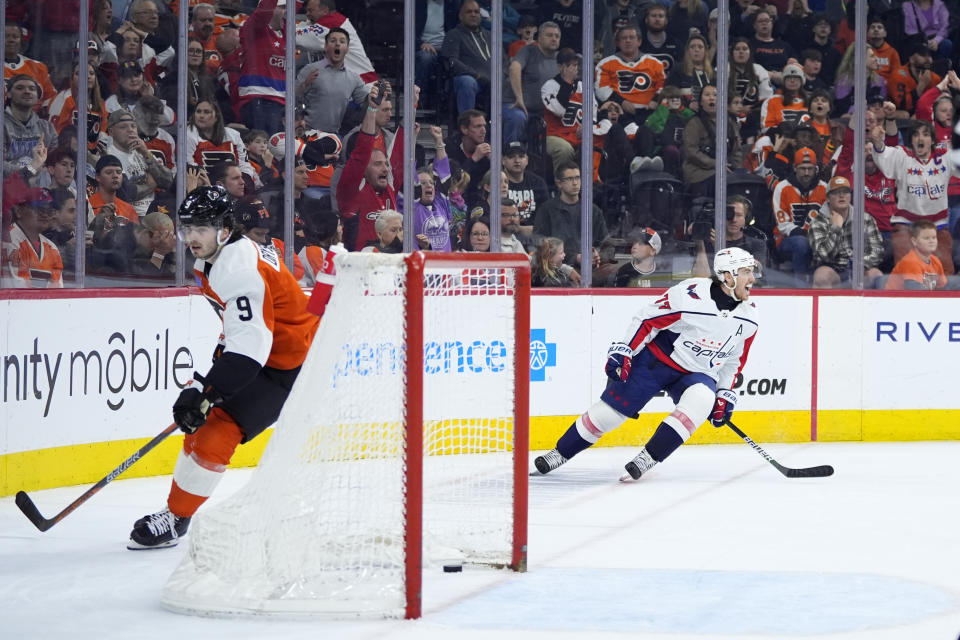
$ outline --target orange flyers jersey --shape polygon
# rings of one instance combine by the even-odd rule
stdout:
[[[299,256],[296,253],[293,257],[294,267],[294,277],[298,282],[302,282],[305,274],[303,265],[300,260]],[[285,246],[283,241],[277,238],[271,238],[271,242],[274,248],[277,252],[281,261],[283,261],[285,257]]]
[[[617,94],[625,100],[638,105],[646,105],[653,101],[657,93],[665,84],[664,64],[653,56],[643,55],[637,60],[631,63],[625,61],[618,56],[614,55],[603,59],[596,67],[596,98],[601,104],[609,99],[613,94]]]
[[[52,101],[57,93],[50,79],[47,66],[42,62],[19,55],[15,62],[4,62],[4,79],[8,80],[15,75],[24,74],[31,76],[40,87],[41,91],[38,103],[35,109],[38,110]]]
[[[219,146],[210,141],[201,139],[196,145],[193,153],[190,159],[191,162],[208,170],[218,163],[226,161],[239,162],[239,155],[237,146],[229,139],[224,140]]]
[[[781,180],[774,189],[772,201],[777,225],[774,231],[775,241],[777,245],[796,228],[808,229],[809,219],[816,217],[817,213],[826,200],[826,192],[827,184],[821,181],[805,194],[789,180]]]
[[[41,288],[63,288],[62,275],[63,266],[61,256],[56,246],[52,241],[41,235],[38,245],[33,244],[17,224],[13,224],[9,231],[9,241],[3,244],[3,261],[6,273],[10,276],[14,287]]]
[[[136,211],[132,205],[124,201],[119,198],[115,198],[113,203],[116,215],[121,216],[134,223],[139,223],[139,217]],[[99,192],[94,192],[88,196],[88,202],[95,216],[106,203],[102,196]]]
[[[332,163],[327,165],[306,165],[307,173],[307,182],[308,186],[326,187],[330,187],[332,178],[334,171],[334,166]]]
[[[283,370],[295,369],[304,362],[319,321],[317,317],[307,312],[308,298],[292,275],[283,264],[273,246],[262,246],[247,238],[241,236],[224,246],[213,265],[200,259],[195,262],[194,274],[203,293],[214,306],[223,321],[224,350],[251,358],[261,365]]]
[[[802,97],[796,97],[788,104],[785,103],[784,95],[778,93],[764,101],[761,110],[760,116],[762,129],[767,129],[776,126],[785,121],[794,124],[798,121],[801,116],[807,113],[807,107]]]
[[[78,116],[75,101],[69,89],[58,93],[49,106],[49,120],[59,134],[67,125],[78,125]],[[86,122],[87,134],[87,140],[94,140],[88,144],[88,148],[92,151],[96,151],[101,132],[105,132],[108,114],[104,105],[97,111],[91,104],[88,108],[88,116]]]

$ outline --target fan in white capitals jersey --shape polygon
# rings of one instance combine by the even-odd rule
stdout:
[[[609,380],[600,400],[579,417],[558,440],[556,447],[533,461],[538,472],[545,475],[597,442],[603,434],[618,428],[630,417],[637,418],[644,406],[663,389],[676,404],[674,411],[664,419],[638,455],[624,466],[627,472],[620,480],[637,479],[676,450],[708,417],[715,427],[723,426],[733,412],[737,396],[731,389],[736,376],[744,366],[758,326],[757,309],[748,296],[761,267],[751,254],[739,248],[727,248],[716,253],[714,263],[715,278],[691,278],[678,283],[642,309],[633,319],[622,342],[614,342],[609,349],[605,370]]]

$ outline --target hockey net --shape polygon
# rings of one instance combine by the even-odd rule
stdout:
[[[312,614],[419,617],[422,566],[469,562],[525,570],[528,431],[529,266],[524,256],[416,253],[411,256],[354,253],[336,257],[338,280],[309,354],[259,464],[247,485],[222,503],[201,510],[190,525],[188,553],[163,590],[163,604],[172,610],[203,615]]]

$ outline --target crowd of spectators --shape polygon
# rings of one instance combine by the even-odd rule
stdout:
[[[488,0],[415,0],[415,88],[382,72],[395,69],[403,29],[383,27],[386,3],[297,0],[296,61],[286,61],[286,0],[91,0],[88,34],[78,35],[80,0],[7,0],[4,37],[5,86],[2,286],[69,286],[81,242],[88,274],[123,280],[175,278],[176,177],[182,170],[187,188],[220,183],[237,203],[237,223],[248,237],[283,251],[284,184],[294,183],[294,274],[308,286],[326,251],[341,244],[346,251],[401,252],[404,216],[410,216],[418,248],[434,251],[490,251],[492,203],[500,201],[500,250],[528,254],[540,286],[578,286],[585,259],[592,265],[593,286],[660,287],[691,275],[706,275],[715,243],[715,183],[718,170],[728,178],[724,242],[751,250],[768,268],[760,286],[844,287],[852,280],[854,220],[863,231],[863,286],[930,289],[952,287],[960,248],[960,181],[947,157],[960,87],[954,41],[960,37],[960,0],[922,0],[871,4],[867,34],[866,150],[854,148],[854,5],[820,0],[737,0],[730,5],[727,104],[719,104],[717,85],[718,11],[710,0],[598,0],[594,5],[595,42],[583,47],[583,0],[503,0],[503,51],[493,50]],[[594,68],[593,164],[581,169],[584,63]],[[416,158],[403,159],[404,133],[396,118],[400,100],[417,104]],[[501,187],[490,173],[489,117],[502,118]],[[856,211],[852,169],[855,156],[865,157],[866,211]],[[185,78],[177,74],[179,10],[189,10]],[[591,211],[592,254],[581,251],[581,209]],[[405,169],[416,174],[416,201],[408,207],[401,194]],[[87,73],[87,116],[77,117],[80,72]],[[594,202],[581,206],[583,180],[593,181]],[[176,122],[175,106],[185,93],[188,120]],[[296,99],[295,122],[286,127],[285,104]],[[492,78],[492,56],[502,56],[503,77]],[[88,167],[74,166],[80,144],[86,145]],[[295,87],[286,87],[287,62],[296,64]],[[287,150],[295,153],[293,176],[284,176]],[[501,87],[502,104],[490,104],[491,84]],[[85,238],[76,237],[78,214],[87,218]],[[177,167],[177,145],[185,145],[186,167]],[[716,166],[719,144],[725,148],[726,166]],[[86,40],[88,67],[76,62]]]

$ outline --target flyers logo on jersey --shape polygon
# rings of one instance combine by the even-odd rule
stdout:
[[[617,71],[618,89],[618,93],[625,94],[635,91],[642,92],[648,90],[652,85],[652,80],[649,75],[643,72],[636,72],[622,69]]]

